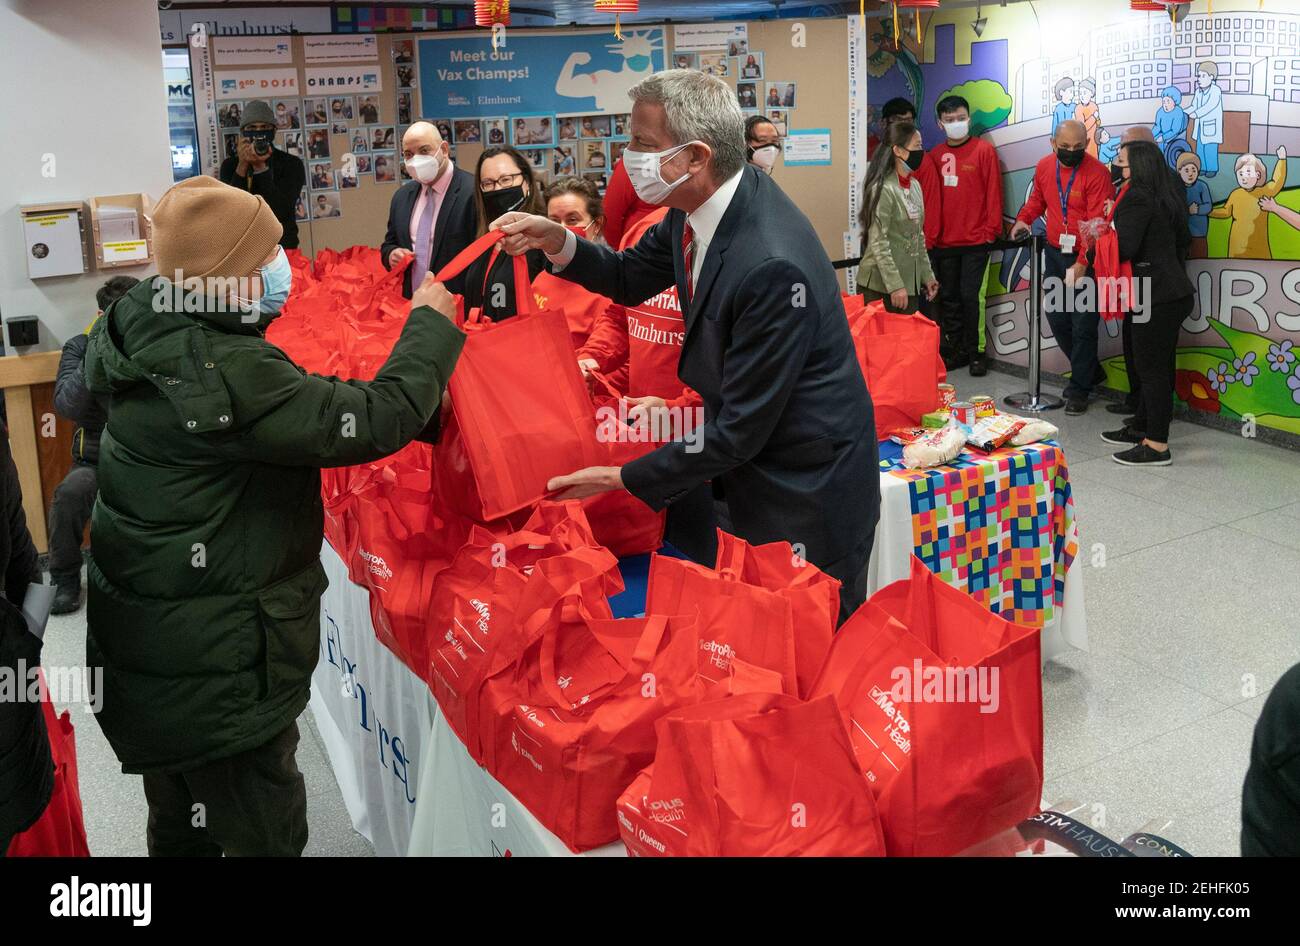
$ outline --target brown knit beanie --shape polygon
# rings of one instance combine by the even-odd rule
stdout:
[[[264,199],[206,176],[198,176],[175,183],[156,204],[152,216],[154,244],[159,275],[174,281],[210,277],[244,277],[252,274],[272,252],[282,236],[283,228]]]

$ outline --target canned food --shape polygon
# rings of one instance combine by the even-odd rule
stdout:
[[[960,424],[967,426],[973,426],[976,420],[976,412],[975,407],[970,401],[955,401],[951,406],[951,417]]]
[[[993,416],[996,412],[996,407],[994,399],[988,396],[976,396],[971,398],[971,403],[974,405],[977,417],[984,417]]]
[[[946,383],[940,383],[938,386],[939,400],[940,398],[939,410],[948,410],[956,399],[956,393],[955,388],[952,384]]]

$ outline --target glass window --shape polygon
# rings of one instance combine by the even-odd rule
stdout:
[[[167,111],[172,170],[174,183],[200,174],[196,120],[188,55],[183,51],[165,51],[163,55],[164,77],[167,94]]]

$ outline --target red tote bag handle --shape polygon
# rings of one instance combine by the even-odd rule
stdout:
[[[540,661],[541,681],[546,692],[558,705],[571,711],[579,707],[559,685],[559,679],[555,667],[555,654],[560,627],[559,622],[554,622],[547,627],[542,636],[539,655]],[[632,659],[624,676],[639,676],[647,670],[658,653],[667,629],[668,617],[661,615],[652,615],[645,618],[646,624],[634,650]]]
[[[495,246],[506,235],[500,229],[484,234],[463,250],[435,274],[435,279],[442,283],[461,274],[476,260]],[[535,309],[531,288],[531,281],[526,257],[522,255],[513,257],[516,309],[516,315],[531,314]]]

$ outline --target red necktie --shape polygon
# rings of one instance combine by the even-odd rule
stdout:
[[[689,303],[693,293],[693,258],[694,230],[687,220],[684,225],[682,240],[682,250],[686,275],[687,293],[687,303]]]

